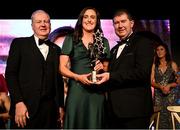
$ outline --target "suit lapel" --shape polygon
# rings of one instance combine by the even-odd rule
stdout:
[[[111,67],[112,67],[120,62],[123,57],[128,53],[132,51],[132,47],[135,46],[131,43],[134,36],[134,35],[133,33],[130,37],[129,41],[127,42],[123,50],[118,58],[116,58],[117,53],[119,46],[120,45],[116,45],[112,51],[111,54],[112,54]]]
[[[117,62],[115,61],[121,58],[119,57],[123,57],[127,52],[129,47],[129,45],[125,45],[125,46],[123,50],[117,59],[116,56],[118,51],[119,45],[117,45],[112,51],[112,61],[113,61]]]
[[[52,59],[52,56],[53,58],[56,54],[56,51],[54,45],[54,43],[49,43],[49,51],[47,56],[46,61]]]
[[[33,56],[34,54],[34,59],[36,57],[40,59],[42,61],[43,60],[44,62],[44,58],[42,54],[37,46],[33,35],[32,37],[31,35],[30,40],[30,48],[33,48],[31,49],[32,51]]]
[[[116,58],[116,60],[120,59],[122,57],[127,54],[128,50],[129,50],[129,46],[125,45],[125,46],[118,58]],[[116,52],[116,54],[117,54],[117,53]]]
[[[119,45],[116,45],[111,51],[111,63],[112,67],[115,61],[116,63],[116,57]]]
[[[53,50],[52,46],[49,46],[49,50],[46,60],[47,61],[51,59],[53,54]]]

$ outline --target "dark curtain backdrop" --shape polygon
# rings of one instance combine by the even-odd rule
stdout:
[[[180,46],[179,41],[180,41],[177,34],[179,33],[176,31],[175,31],[177,27],[177,22],[179,21],[167,20],[136,20],[135,23],[135,31],[149,31],[153,33],[159,37],[162,41],[168,45],[169,49],[170,52],[173,59],[177,64],[179,67],[180,65]]]
[[[135,31],[149,31],[155,34],[165,43],[169,46],[170,51],[171,53],[171,47],[170,32],[170,20],[139,20],[135,21]]]

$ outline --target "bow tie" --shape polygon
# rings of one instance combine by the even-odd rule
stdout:
[[[117,42],[119,46],[125,44],[127,44],[129,40],[130,39],[122,39],[121,41],[117,41]]]
[[[39,45],[40,45],[44,44],[49,45],[49,40],[48,39],[44,40],[43,39],[39,39]]]

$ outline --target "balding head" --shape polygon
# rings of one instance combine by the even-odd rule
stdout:
[[[50,17],[48,13],[46,11],[42,10],[37,10],[33,12],[31,16],[32,23],[34,19],[34,18],[36,15],[37,14],[41,13],[46,14],[49,18],[50,20]]]

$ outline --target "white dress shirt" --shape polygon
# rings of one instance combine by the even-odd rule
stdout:
[[[120,45],[117,52],[116,57],[116,59],[119,57],[123,50],[126,45],[125,42],[124,44]]]
[[[39,45],[38,41],[39,43],[39,38],[38,37],[34,35],[35,41],[37,46],[42,54],[44,58],[44,60],[46,60],[49,50],[49,46],[45,44]]]

